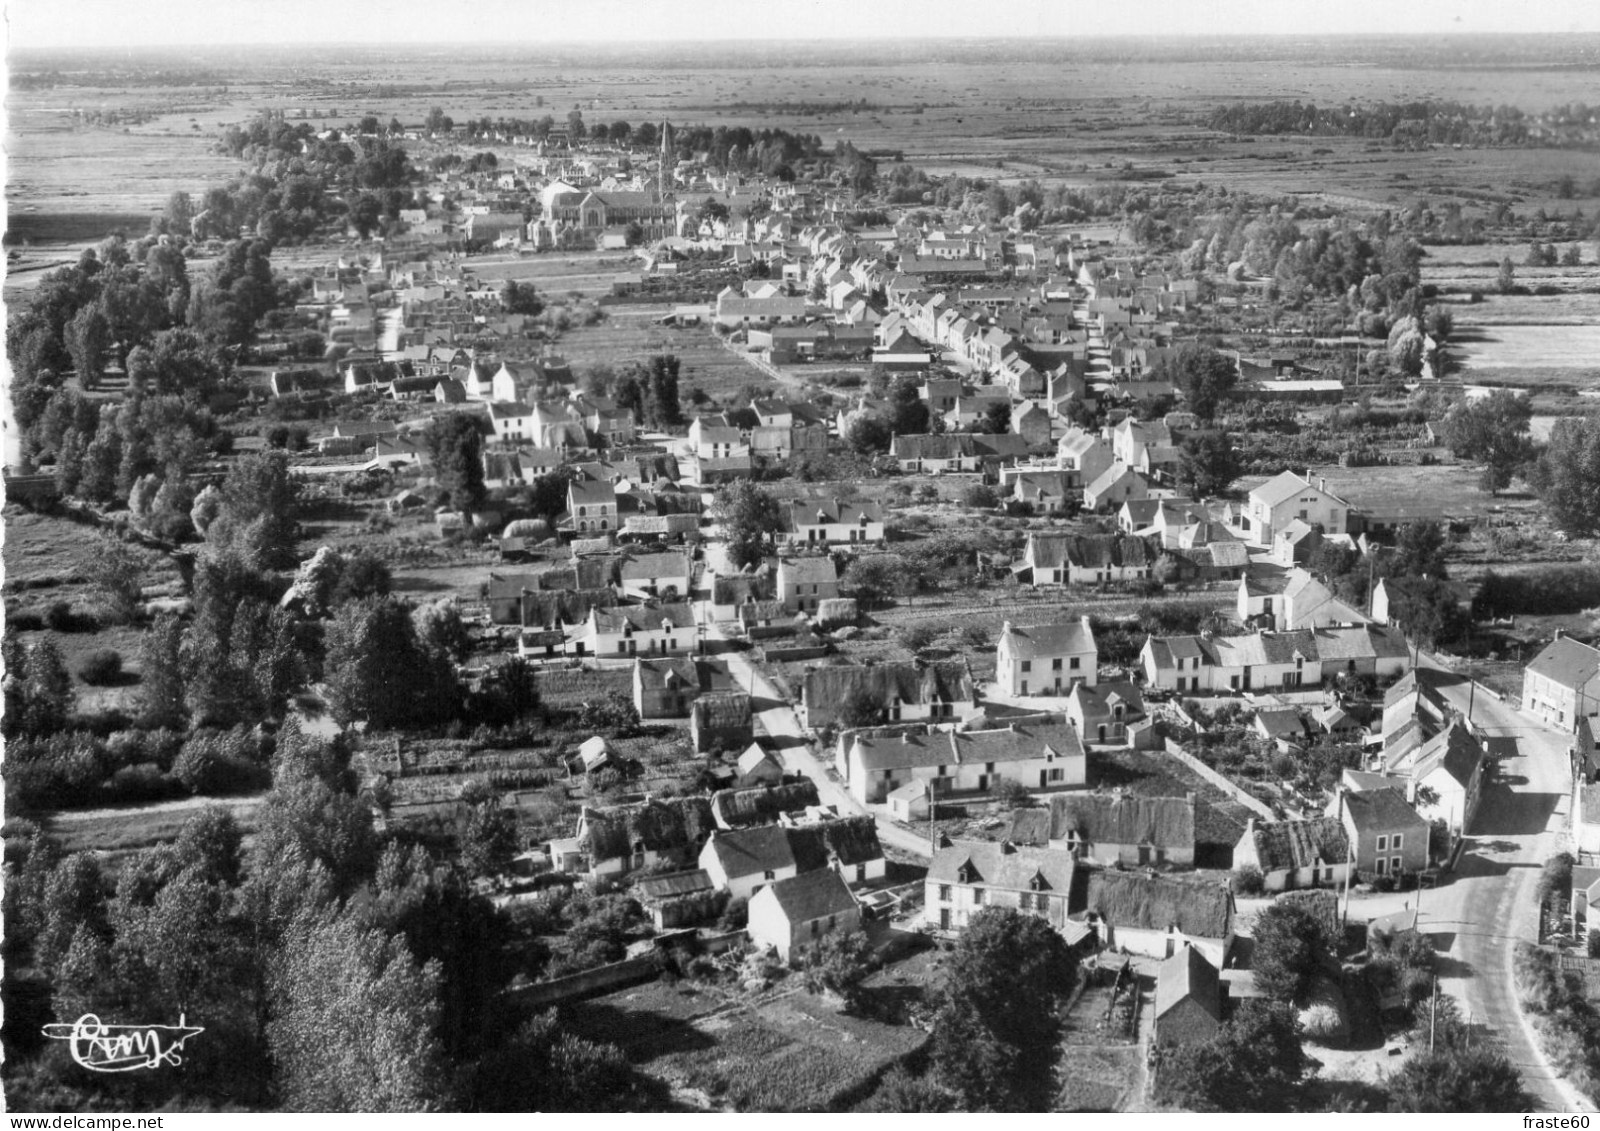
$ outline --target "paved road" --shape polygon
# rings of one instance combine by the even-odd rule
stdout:
[[[840,814],[870,815],[875,818],[881,843],[925,859],[931,857],[930,841],[896,824],[882,814],[873,813],[853,797],[812,751],[793,706],[755,667],[745,653],[730,651],[722,654],[737,685],[748,690],[765,707],[757,711],[757,717],[788,771],[803,774],[816,784],[821,803],[836,807]],[[722,626],[712,623],[707,630],[708,639],[728,641]]]
[[[1538,927],[1533,892],[1541,864],[1555,852],[1569,804],[1567,737],[1480,690],[1473,698],[1465,682],[1445,692],[1465,712],[1471,697],[1474,721],[1516,750],[1501,760],[1498,780],[1487,787],[1455,876],[1442,888],[1421,893],[1423,929],[1433,935],[1446,959],[1441,965],[1441,988],[1455,997],[1472,1020],[1488,1025],[1523,1076],[1539,1111],[1593,1112],[1597,1109],[1551,1070],[1516,999],[1511,962],[1517,941],[1536,941]],[[1364,902],[1356,910],[1371,917],[1386,910]],[[1423,656],[1424,666],[1442,666]]]

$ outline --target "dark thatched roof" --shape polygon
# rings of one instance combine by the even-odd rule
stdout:
[[[1067,841],[1070,833],[1090,844],[1147,845],[1159,847],[1192,849],[1195,841],[1195,803],[1192,797],[1150,797],[1127,794],[1077,794],[1053,797],[1050,806],[1051,823],[1050,836],[1051,841]]]
[[[966,661],[959,659],[929,663],[895,662],[866,666],[844,665],[820,667],[807,673],[803,689],[803,700],[808,724],[815,728],[835,721],[839,709],[852,694],[863,691],[885,707],[900,702],[919,705],[934,702],[971,703],[975,700],[974,683]]]
[[[1183,934],[1199,938],[1224,938],[1231,932],[1234,905],[1231,893],[1225,884],[1184,881],[1159,875],[1105,870],[1093,873],[1089,880],[1087,908],[1115,927],[1165,932],[1174,926]]]
[[[711,797],[711,811],[718,825],[725,828],[735,828],[755,824],[774,823],[782,813],[797,811],[820,804],[816,783],[808,781],[774,787],[718,791]]]
[[[658,852],[694,848],[704,840],[714,826],[710,803],[702,797],[661,800],[651,800],[639,804],[587,809],[582,814],[591,859],[595,862],[632,855],[635,845],[642,845],[645,850]]]
[[[1303,820],[1293,820],[1256,824],[1253,832],[1254,846],[1260,866],[1264,872],[1302,869],[1318,865],[1346,863],[1349,851],[1348,837],[1341,821],[1336,817],[1319,817]]]

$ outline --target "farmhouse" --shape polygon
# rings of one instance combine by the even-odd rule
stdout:
[[[1078,620],[1057,624],[1015,627],[1008,619],[1003,624],[997,648],[997,683],[1001,692],[1009,696],[1061,695],[1078,683],[1095,684],[1097,677],[1098,653],[1089,617],[1084,616]]]
[[[638,606],[591,609],[587,621],[572,634],[569,644],[571,655],[601,658],[634,658],[642,652],[647,656],[689,653],[696,645],[696,624],[692,606],[685,602],[651,607]]]
[[[778,533],[778,541],[811,544],[881,542],[884,537],[882,506],[876,502],[846,503],[834,500],[794,500],[784,512],[785,529]]]
[[[1051,797],[1049,809],[1019,809],[1013,812],[1009,837],[1014,843],[1065,849],[1083,860],[1108,866],[1193,865],[1195,849],[1195,797],[1152,797],[1122,793],[1081,793]]]
[[[977,694],[970,670],[965,659],[930,662],[896,662],[865,666],[830,665],[816,668],[807,673],[802,689],[800,714],[807,727],[816,730],[838,722],[847,700],[861,696],[881,706],[884,720],[891,723],[930,720],[949,720],[972,713],[977,708]]]
[[[1127,727],[1144,716],[1143,698],[1136,684],[1126,681],[1095,684],[1076,683],[1068,694],[1065,713],[1068,721],[1086,743],[1122,742],[1127,737]]]
[[[833,933],[852,933],[861,930],[861,909],[842,878],[832,870],[822,869],[766,885],[751,898],[748,913],[748,931],[751,941],[759,947],[772,946],[782,962],[814,946],[825,935]]]
[[[1202,1043],[1214,1036],[1222,1021],[1222,989],[1217,968],[1211,964],[1200,950],[1186,944],[1179,952],[1164,960],[1158,968],[1155,1004],[1155,1021],[1152,1039],[1157,1048],[1173,1048]]]
[[[547,847],[554,870],[582,875],[591,881],[619,878],[629,872],[673,864],[685,867],[694,859],[714,826],[709,801],[701,796],[663,801],[651,800],[641,804],[581,809],[574,836],[550,841]]]
[[[731,691],[699,696],[690,706],[691,739],[695,753],[705,753],[715,750],[739,750],[748,745],[753,739],[753,719],[750,695],[742,691]]]
[[[759,824],[780,823],[820,804],[816,783],[807,780],[780,786],[718,790],[711,798],[712,813],[718,828],[739,828]]]
[[[1041,790],[1080,787],[1087,782],[1087,757],[1075,730],[1064,724],[1020,722],[996,730],[950,731],[914,727],[900,728],[893,733],[857,731],[841,739],[843,770],[851,794],[864,804],[883,803],[889,794],[914,780],[928,783],[936,798],[971,792],[987,792],[1003,779]]]
[[[821,602],[839,597],[839,583],[835,565],[832,557],[819,556],[815,557],[785,558],[780,561],[777,574],[778,597],[789,612],[815,612]]]
[[[1242,523],[1244,530],[1257,545],[1272,546],[1277,533],[1291,522],[1297,520],[1310,526],[1320,526],[1326,533],[1341,534],[1346,532],[1351,509],[1349,503],[1326,489],[1326,480],[1320,479],[1313,485],[1309,470],[1303,477],[1292,472],[1286,471],[1251,490]]]
[[[944,933],[959,933],[972,915],[988,907],[1008,908],[1042,918],[1059,931],[1067,929],[1076,863],[1070,853],[1046,848],[1034,848],[983,841],[957,841],[938,848],[925,879],[925,923]]]
[[[1219,969],[1225,966],[1234,941],[1234,899],[1227,884],[1143,873],[1104,870],[1091,873],[1088,884],[1087,909],[1089,921],[1097,930],[1102,946],[1117,946],[1134,953],[1157,958],[1171,958],[1187,943]]]
[[[1235,869],[1251,864],[1261,870],[1266,891],[1274,892],[1345,882],[1349,860],[1349,843],[1344,827],[1335,816],[1259,823],[1255,817],[1250,817],[1244,834],[1234,849],[1233,862]]]

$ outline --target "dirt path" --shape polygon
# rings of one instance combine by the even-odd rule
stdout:
[[[265,792],[258,794],[226,797],[198,796],[163,802],[156,802],[139,805],[90,809],[63,810],[52,813],[46,819],[51,827],[61,828],[75,824],[136,818],[149,815],[201,809],[213,805],[225,807],[237,813],[252,810],[265,798]]]

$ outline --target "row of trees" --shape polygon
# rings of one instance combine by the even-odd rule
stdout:
[[[633,1073],[618,1050],[577,1039],[548,1016],[526,1016],[501,991],[521,965],[515,926],[469,887],[463,871],[434,864],[422,847],[375,836],[342,745],[309,739],[290,725],[279,732],[270,761],[274,786],[257,812],[255,842],[248,851],[230,814],[206,809],[188,821],[174,844],[138,852],[114,874],[103,874],[92,854],[64,855],[50,838],[36,833],[15,843],[5,896],[8,991],[7,1088],[12,1102],[24,1107],[210,1109],[232,1107],[335,1111],[622,1109],[660,1106],[665,1097]],[[175,1022],[180,1014],[206,1031],[183,1050],[183,1067],[93,1080],[93,1093],[60,1044],[40,1037],[43,1025],[88,1014]]]

